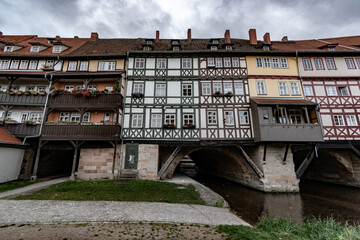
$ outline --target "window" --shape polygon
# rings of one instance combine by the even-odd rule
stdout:
[[[179,51],[181,49],[177,46],[174,46],[173,49],[173,51]]]
[[[211,84],[209,83],[202,83],[202,95],[211,95]]]
[[[350,96],[349,90],[347,86],[340,86],[342,87],[338,87],[340,95],[341,96]]]
[[[266,94],[266,86],[264,81],[256,81],[257,93],[258,94]]]
[[[243,83],[234,83],[235,91],[235,95],[243,95],[244,93]]]
[[[301,124],[301,113],[299,109],[293,109],[291,110],[290,108],[289,113],[290,123],[293,124]]]
[[[135,128],[141,128],[143,124],[143,114],[133,114],[132,117],[132,127]]]
[[[74,113],[71,113],[70,121],[75,122],[80,122],[80,113],[76,112],[72,112]]]
[[[213,124],[217,124],[217,118],[216,111],[208,111],[207,113],[207,117],[208,123],[209,125]]]
[[[13,50],[13,46],[5,46],[4,51],[5,52],[12,52]]]
[[[344,119],[342,115],[334,115],[334,120],[335,126],[345,126]]]
[[[38,65],[38,61],[36,60],[31,60],[29,64],[29,65],[28,69],[32,70],[36,70]]]
[[[28,113],[21,113],[21,122],[26,122],[24,121],[28,120]]]
[[[350,126],[358,126],[356,116],[354,115],[347,115],[346,117],[347,125]]]
[[[320,58],[315,58],[314,60],[315,66],[317,70],[323,70],[325,69],[323,63],[322,59]]]
[[[40,48],[39,46],[31,46],[30,51],[30,52],[35,53],[35,52],[39,52]]]
[[[179,41],[175,40],[172,40],[171,44],[174,45],[175,45],[179,44]]]
[[[98,71],[111,71],[115,70],[115,68],[116,62],[104,61],[100,61],[98,67]]]
[[[224,120],[225,125],[234,125],[234,118],[233,111],[225,111],[224,114],[225,119],[224,117],[225,122]]]
[[[351,58],[347,58],[345,59],[348,69],[355,69],[356,68],[354,60]]]
[[[213,45],[214,44],[218,44],[219,43],[218,40],[212,40]]]
[[[193,59],[189,58],[183,58],[182,61],[182,68],[185,69],[191,69],[192,67],[191,60]]]
[[[216,67],[222,67],[222,58],[217,58],[215,59]]]
[[[312,66],[311,61],[309,58],[304,58],[303,60],[304,70],[312,70]]]
[[[27,69],[29,64],[29,60],[23,60],[20,62],[20,66],[19,69]]]
[[[134,93],[144,93],[144,84],[142,83],[134,83],[133,92]]]
[[[314,96],[313,91],[313,90],[312,86],[304,86],[304,92],[305,96]]]
[[[235,67],[239,67],[239,59],[235,57],[236,58],[232,58],[232,66]]]
[[[65,85],[64,90],[71,92],[74,90],[74,85]]]
[[[87,112],[83,114],[83,117],[82,122],[90,122],[90,114],[91,113]]]
[[[266,68],[271,68],[271,65],[270,58],[263,58],[263,64],[264,62],[263,66]]]
[[[9,68],[10,60],[1,60],[0,63],[0,69],[8,69]]]
[[[166,96],[166,84],[156,84],[156,87],[155,96]]]
[[[145,65],[145,59],[143,58],[136,58],[135,60],[135,64],[134,68],[137,69],[144,69]]]
[[[11,89],[11,91],[16,91],[14,92],[19,91],[20,87],[21,86],[12,86]]]
[[[230,58],[224,58],[224,67],[231,67],[231,65]]]
[[[356,58],[356,63],[357,61],[358,68],[360,68],[360,58]]]
[[[326,58],[326,62],[328,70],[335,70],[336,68],[335,63],[333,58]]]
[[[263,67],[262,58],[256,58],[256,67]]]
[[[59,116],[59,120],[60,122],[65,121],[69,121],[70,117],[70,113],[68,112],[60,112]]]
[[[216,93],[218,92],[219,93],[223,92],[222,91],[222,87],[221,83],[213,83],[213,92]]]
[[[224,93],[233,93],[232,84],[233,83],[224,83]]]
[[[182,84],[182,96],[192,96],[192,85],[190,84]]]
[[[152,45],[152,40],[148,40],[147,39],[146,44]]]
[[[113,86],[106,86],[105,89],[106,90],[109,92],[113,91],[113,89],[114,91]]]
[[[275,68],[280,68],[280,66],[279,59],[277,58],[272,58],[272,67]]]
[[[161,128],[162,126],[162,114],[151,114],[151,127],[154,128]]]
[[[62,46],[60,45],[54,45],[52,51],[52,53],[60,53],[62,49]]]
[[[110,112],[105,112],[104,115],[104,122],[109,122],[110,120]]]
[[[209,67],[214,67],[215,65],[215,63],[214,58],[208,58],[208,61],[207,62]]]
[[[175,114],[165,114],[165,124],[168,125],[175,125]]]
[[[69,61],[68,67],[68,71],[76,71],[77,67],[77,61]]]
[[[166,69],[166,59],[162,59],[164,58],[160,59],[157,59],[157,69]]]
[[[335,96],[339,95],[337,93],[336,87],[334,86],[326,86],[326,91],[329,97],[330,96]]]
[[[25,90],[28,91],[35,91],[35,86],[26,86]]]
[[[232,46],[227,45],[226,47],[225,45],[225,49],[228,50],[232,50]]]
[[[46,90],[46,86],[38,86],[37,89],[38,92],[45,92]]]
[[[150,51],[152,49],[148,46],[144,46],[143,49],[145,51]]]
[[[88,67],[89,63],[88,61],[81,61],[80,64],[80,69],[78,70],[83,71],[88,71]]]
[[[19,68],[20,60],[12,60],[11,62],[10,69],[18,69]]]
[[[300,90],[298,82],[290,82],[291,95],[300,95]]]
[[[239,117],[240,121],[240,124],[248,124],[249,122],[249,120],[248,111],[239,111],[240,119]]]
[[[186,125],[194,125],[194,115],[192,114],[184,114],[183,117],[183,124]]]
[[[289,67],[288,64],[288,59],[286,58],[280,58],[280,62],[281,68],[288,68]]]
[[[211,48],[210,48],[212,51],[216,51],[217,50],[217,46],[211,46]]]
[[[288,85],[287,82],[279,81],[281,82],[278,82],[279,91],[280,95],[289,95],[288,89]]]
[[[45,64],[47,66],[53,67],[54,65],[54,60],[47,60]]]
[[[77,90],[81,89],[85,89],[85,85],[75,85],[75,89]]]
[[[97,85],[88,85],[87,88],[89,90],[97,90]]]
[[[42,120],[42,116],[43,116],[41,112],[32,112],[31,114],[30,112],[29,120],[37,122],[41,122]]]

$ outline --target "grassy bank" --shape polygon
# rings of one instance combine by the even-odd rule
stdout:
[[[119,183],[113,180],[95,180],[91,181],[69,181],[51,186],[45,189],[40,190],[28,195],[16,197],[15,199],[40,200],[64,200],[87,201],[134,201],[178,203],[193,204],[204,204],[200,198],[199,193],[195,191],[195,187],[191,185],[185,186],[172,183],[154,181],[144,180],[140,180],[128,183]]]
[[[218,226],[218,232],[228,235],[226,239],[233,240],[237,239],[246,240],[280,240],[278,239],[287,240],[314,240],[312,239],[321,240],[356,240],[360,239],[360,227],[351,226],[347,224],[342,224],[330,218],[324,220],[316,219],[306,220],[302,225],[294,223],[290,221],[282,219],[276,219],[272,220],[268,219],[262,219],[259,224],[252,228],[241,226]]]
[[[19,188],[24,187],[33,183],[35,182],[25,181],[12,181],[14,182],[1,183],[0,186],[0,193],[3,192]]]

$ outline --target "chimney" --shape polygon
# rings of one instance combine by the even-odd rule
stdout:
[[[154,42],[159,42],[160,34],[159,30],[157,30],[156,33],[156,41]]]
[[[55,39],[56,41],[60,41],[61,37],[60,39],[60,36],[56,36]]]
[[[268,32],[266,33],[265,34],[263,37],[264,42],[269,43],[271,43],[270,36],[270,35]]]
[[[0,30],[0,36],[3,36],[3,34]]]
[[[188,43],[189,41],[190,43],[192,39],[191,38],[191,29],[188,29],[187,34]]]
[[[288,37],[286,36],[284,36],[281,41],[284,41],[282,42],[287,41],[288,41]]]
[[[80,38],[78,36],[74,36],[75,40],[76,39]]]
[[[95,40],[98,39],[98,33],[96,32],[92,32],[91,35],[91,40]]]
[[[256,29],[250,29],[249,32],[249,36],[250,44],[255,45],[257,44],[257,42]]]
[[[227,29],[225,32],[224,36],[226,44],[227,43],[231,43],[230,34],[230,30]]]

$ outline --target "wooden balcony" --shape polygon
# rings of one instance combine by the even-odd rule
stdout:
[[[14,105],[25,106],[23,105],[30,106],[44,106],[45,104],[46,99],[46,95],[28,95],[28,96],[23,94],[21,95],[16,95],[18,94],[11,95],[7,93],[0,93],[0,104],[3,105]]]
[[[41,138],[45,140],[115,140],[120,133],[120,129],[119,125],[90,125],[68,124],[61,125],[59,124],[45,124],[43,130]]]
[[[17,137],[21,137],[37,135],[39,134],[40,126],[40,124],[39,124],[32,126],[27,125],[23,124],[4,124],[5,129],[6,129],[12,134]]]
[[[49,104],[49,108],[70,109],[76,107],[96,109],[109,109],[118,108],[122,103],[122,96],[119,94],[106,94],[95,97],[76,96],[71,94],[64,94],[62,95],[55,95],[50,97]]]

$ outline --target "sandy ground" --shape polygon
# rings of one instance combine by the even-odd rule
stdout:
[[[209,240],[226,239],[226,236],[216,232],[216,227],[207,225],[183,224],[169,224],[147,223],[120,223],[116,222],[104,223],[92,223],[65,223],[43,224],[0,224],[0,239],[13,240],[44,239],[58,239],[62,240],[79,239],[132,239],[130,240],[139,239],[204,239]]]

